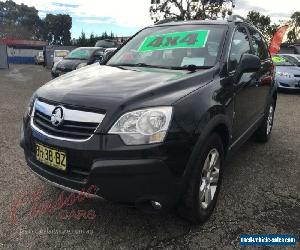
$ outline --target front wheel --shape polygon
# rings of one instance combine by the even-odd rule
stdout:
[[[179,208],[179,212],[181,216],[193,223],[203,223],[209,218],[213,211],[217,201],[218,194],[220,190],[222,176],[222,172],[224,160],[224,152],[222,140],[217,134],[212,134],[206,141],[206,143],[199,153],[199,157],[195,163],[186,193],[183,197],[182,202]]]
[[[266,113],[262,123],[255,133],[255,139],[259,142],[265,143],[269,141],[273,127],[275,110],[275,101],[273,100],[269,106]]]

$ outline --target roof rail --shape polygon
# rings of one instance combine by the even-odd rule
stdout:
[[[228,22],[242,21],[245,22],[247,21],[245,18],[239,15],[230,15],[227,19]]]
[[[156,22],[154,25],[158,25],[167,23],[172,22],[179,21],[177,19],[173,18],[166,18],[168,19],[161,20]]]

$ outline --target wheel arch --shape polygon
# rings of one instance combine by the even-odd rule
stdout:
[[[199,131],[199,134],[197,134],[198,139],[194,147],[183,175],[186,182],[187,182],[194,166],[194,164],[197,159],[199,153],[201,149],[205,143],[207,138],[214,133],[218,134],[222,140],[224,149],[225,156],[227,155],[228,149],[230,145],[231,135],[231,124],[228,117],[224,114],[219,114],[215,116],[212,119],[207,122],[201,122],[197,131]]]

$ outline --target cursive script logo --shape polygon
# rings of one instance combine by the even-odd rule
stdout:
[[[87,210],[72,210],[70,211],[65,209],[72,206],[77,203],[80,203],[87,199],[91,199],[92,198],[91,194],[95,194],[98,188],[94,185],[91,185],[88,189],[84,189],[79,192],[81,193],[71,193],[67,195],[62,191],[56,200],[50,201],[42,201],[43,188],[39,188],[38,190],[31,193],[25,192],[18,194],[13,200],[11,204],[11,220],[12,224],[18,224],[19,220],[18,213],[22,214],[23,218],[27,216],[30,220],[46,214],[52,214],[58,211],[58,217],[61,219],[74,219],[78,220],[83,219],[96,219],[96,214],[93,209]]]

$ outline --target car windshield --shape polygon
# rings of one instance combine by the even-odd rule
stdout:
[[[158,26],[144,29],[139,33],[115,54],[107,63],[107,65],[114,66],[152,67],[176,69],[185,69],[191,66],[194,68],[204,68],[213,67],[216,63],[220,50],[226,28],[226,25],[171,25],[169,26]]]
[[[272,59],[275,65],[278,66],[294,66],[296,65],[287,58],[288,57],[278,56],[273,56]]]
[[[85,60],[89,59],[91,55],[94,51],[94,49],[92,50],[93,49],[79,48],[77,49],[76,49],[70,52],[65,58],[68,59],[74,59]]]

